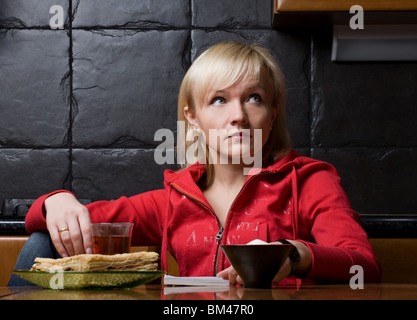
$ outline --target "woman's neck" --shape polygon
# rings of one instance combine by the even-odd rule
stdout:
[[[214,172],[213,185],[227,189],[240,189],[243,185],[247,177],[244,173],[244,167],[239,165],[227,164],[214,164]]]

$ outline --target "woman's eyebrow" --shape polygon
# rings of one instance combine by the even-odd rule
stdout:
[[[244,88],[244,91],[252,91],[260,89],[264,91],[266,91],[265,86],[264,86],[260,83],[254,83],[254,84]],[[216,89],[209,92],[208,97],[212,97],[216,95],[221,95],[225,94],[228,90],[230,88],[223,88],[219,89]]]
[[[265,91],[265,87],[261,84],[255,84],[246,88],[245,89],[245,90],[250,91],[260,89]]]
[[[219,94],[223,94],[227,91],[227,87],[226,89],[222,89],[214,90],[209,93],[212,95]]]
[[[247,86],[246,86],[243,88],[245,91],[249,91],[259,89],[265,90],[265,86],[264,86],[260,83],[255,83],[255,84]],[[220,89],[212,92],[224,93],[229,88],[224,88],[226,89]]]

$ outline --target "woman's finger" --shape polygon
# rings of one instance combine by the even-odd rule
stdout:
[[[236,285],[237,283],[237,278],[238,274],[237,273],[234,269],[235,268],[231,268],[229,271],[229,280],[232,285]]]
[[[84,248],[83,242],[83,238],[81,233],[79,224],[78,219],[71,219],[69,220],[68,221],[68,227],[69,231],[65,231],[65,233],[68,233],[70,237],[72,249],[73,247],[73,254],[70,253],[70,255],[76,255],[80,254],[85,253]],[[61,235],[61,239],[63,235],[63,233],[62,232]],[[67,236],[66,234],[63,236]]]
[[[62,243],[65,248],[65,249],[69,256],[71,256],[75,254],[74,248],[73,246],[69,227],[66,225],[64,226],[63,226],[58,229],[59,235],[61,239]],[[64,229],[68,229],[69,230],[64,230]]]
[[[218,273],[217,274],[216,276],[220,278],[228,280],[229,278],[229,268],[227,268],[223,270]]]
[[[243,285],[243,281],[242,280],[233,267],[230,267],[223,270],[216,275],[224,279],[228,279],[230,283],[230,284],[235,285],[238,283]]]
[[[79,225],[82,237],[84,249],[85,254],[86,253],[93,253],[93,249],[92,232],[91,222],[88,210],[86,208],[86,212],[80,214],[79,217]]]
[[[240,285],[243,285],[244,283],[242,278],[238,275],[237,275],[236,279],[236,283]]]
[[[68,257],[69,255],[63,243],[62,242],[60,234],[57,226],[56,228],[55,226],[48,229],[50,234],[51,239],[55,248],[61,257]]]

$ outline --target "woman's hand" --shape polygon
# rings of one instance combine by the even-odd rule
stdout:
[[[229,280],[230,284],[235,285],[237,284],[242,285],[244,284],[243,280],[238,274],[232,266],[229,267],[221,271],[216,276],[224,279]]]
[[[65,192],[52,195],[44,201],[44,206],[46,213],[46,218],[47,228],[50,234],[53,243],[58,253],[63,257],[86,253],[92,253],[92,232],[90,216],[87,208],[80,203],[72,194]]]

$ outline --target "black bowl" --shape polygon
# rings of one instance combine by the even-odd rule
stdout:
[[[244,287],[253,288],[270,288],[273,279],[285,261],[293,247],[291,244],[268,244],[262,245],[223,245],[221,246],[226,256],[236,271],[244,282]]]

